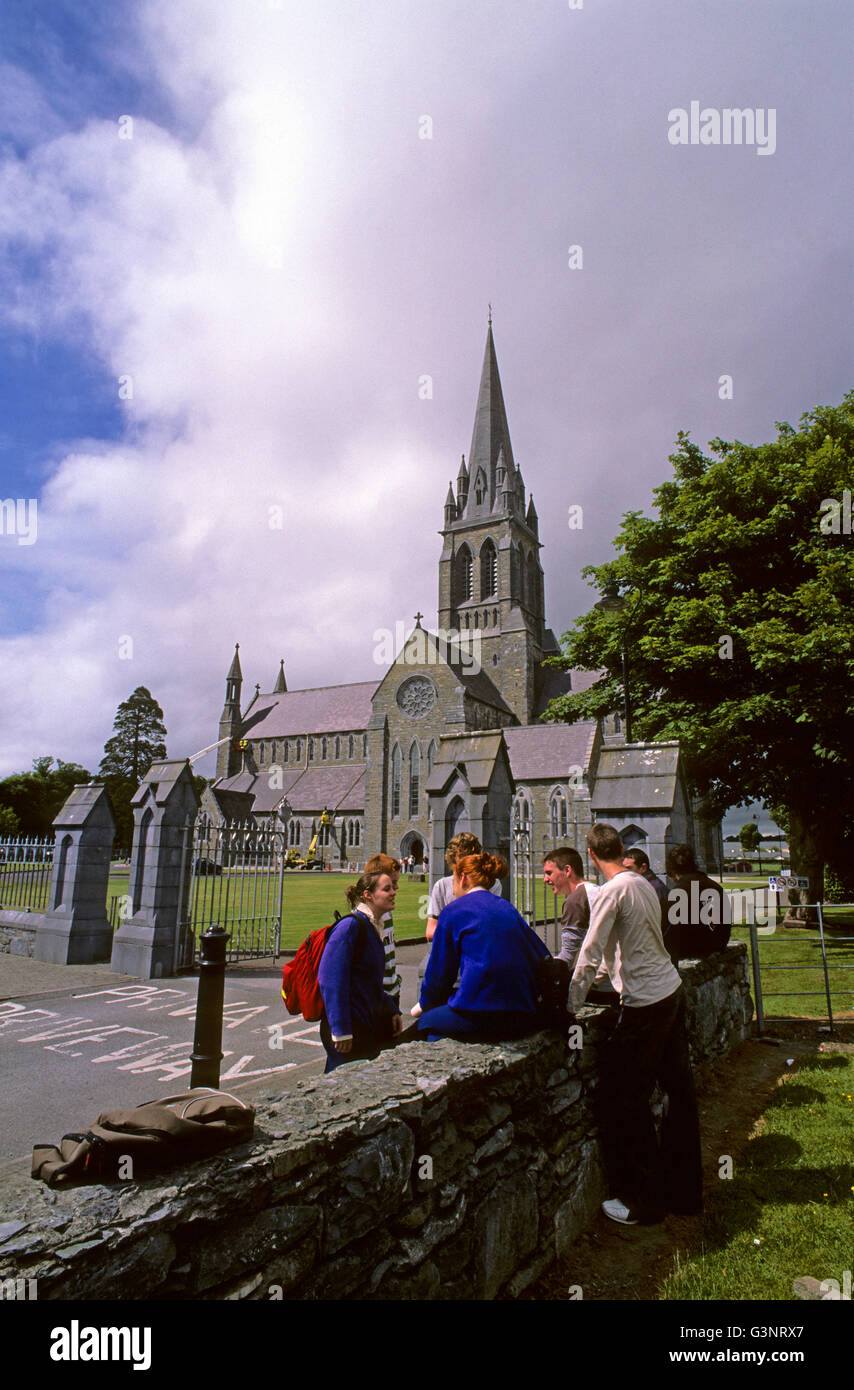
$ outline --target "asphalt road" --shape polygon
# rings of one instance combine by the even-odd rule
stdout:
[[[0,1000],[0,1090],[3,1097],[0,1163],[29,1157],[35,1143],[56,1143],[64,1133],[84,1129],[104,1110],[131,1106],[189,1089],[198,979],[189,977],[159,981],[112,981],[107,977],[79,987]],[[323,1071],[325,1059],[317,1025],[287,1015],[280,994],[282,963],[231,969],[226,976],[220,1085],[225,1090],[242,1090],[268,1080],[278,1088]],[[426,950],[423,944],[399,950],[399,965],[404,982],[402,996],[404,1010],[416,1001],[417,962]]]

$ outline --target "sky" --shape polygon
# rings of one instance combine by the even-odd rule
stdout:
[[[215,740],[234,643],[239,641],[245,694],[271,689],[282,657],[290,689],[380,678],[377,633],[411,628],[417,610],[435,627],[443,501],[470,439],[490,303],[513,448],[539,512],[548,620],[559,635],[596,600],[580,569],[606,561],[626,510],[649,511],[681,429],[703,446],[715,436],[755,443],[851,389],[851,9],[848,0],[512,0],[328,0],[309,6],[301,0],[4,0],[0,52],[0,502],[0,776],[47,754],[96,770],[119,702],[142,684],[163,706],[170,757],[190,756]],[[723,143],[725,108],[752,112],[752,143]]]

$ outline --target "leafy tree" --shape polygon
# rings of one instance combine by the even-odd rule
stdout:
[[[842,870],[846,858],[845,825],[854,811],[854,681],[854,584],[850,530],[851,490],[854,479],[854,391],[837,407],[818,407],[802,417],[800,429],[781,423],[776,441],[754,446],[714,439],[706,457],[683,431],[671,459],[675,477],[655,489],[656,518],[628,512],[616,541],[617,558],[584,572],[601,591],[611,584],[623,591],[625,603],[612,618],[596,609],[580,617],[563,639],[563,656],[554,665],[603,670],[590,690],[553,700],[548,717],[569,721],[603,715],[621,706],[621,649],[626,645],[636,738],[680,739],[692,781],[711,815],[754,799],[765,802],[789,836],[793,872],[809,877],[811,898],[821,893],[824,864]]]
[[[100,774],[107,778],[123,778],[132,779],[136,787],[153,762],[166,757],[166,730],[163,724],[163,711],[145,687],[138,687],[129,698],[118,706],[113,726],[114,734],[105,744],[104,755],[100,765]]]
[[[19,823],[18,818],[14,811],[9,807],[4,805],[0,805],[0,838],[6,838],[13,837],[19,834]]]
[[[760,836],[757,824],[754,822],[749,822],[744,824],[739,832],[739,839],[743,850],[747,855],[756,851],[760,843]]]
[[[51,832],[52,823],[74,786],[91,781],[91,774],[80,765],[56,760],[49,756],[34,759],[32,772],[12,774],[0,782],[0,807],[4,807],[16,817],[18,824],[14,833],[24,836],[48,836]]]

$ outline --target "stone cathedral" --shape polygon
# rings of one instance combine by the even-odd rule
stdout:
[[[203,810],[211,820],[244,819],[286,827],[287,844],[304,853],[317,830],[325,863],[346,866],[379,851],[420,861],[429,854],[431,880],[443,873],[444,846],[455,832],[470,828],[486,847],[508,855],[513,827],[527,827],[534,855],[562,843],[584,849],[585,830],[597,819],[617,825],[627,845],[643,846],[660,873],[670,844],[690,842],[707,869],[722,863],[721,827],[700,821],[691,799],[678,743],[626,743],[619,716],[567,725],[540,722],[545,708],[556,695],[588,686],[596,673],[555,671],[542,663],[560,649],[546,618],[537,513],[513,454],[490,319],[469,451],[444,501],[437,634],[422,628],[420,616],[381,680],[289,691],[282,662],[271,689],[244,702],[242,669],[237,648],[227,676],[215,781],[204,795]]]

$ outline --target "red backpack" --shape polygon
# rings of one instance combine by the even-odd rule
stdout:
[[[301,944],[292,960],[286,963],[283,970],[282,995],[286,1008],[291,1015],[301,1014],[307,1022],[317,1022],[323,1017],[323,1003],[318,977],[320,961],[329,936],[343,918],[336,914],[336,920],[331,924],[311,932]]]

